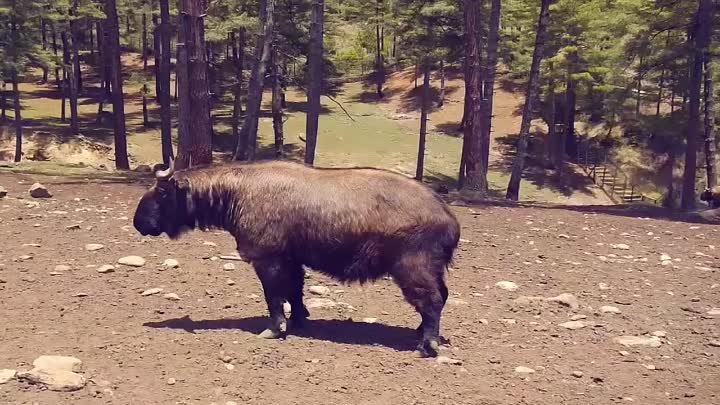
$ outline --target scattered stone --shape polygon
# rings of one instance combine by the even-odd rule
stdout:
[[[7,191],[4,187],[0,186],[0,199],[1,199],[7,196],[8,192]]]
[[[720,308],[713,308],[708,311],[707,312],[708,315],[720,315]]]
[[[570,239],[570,236],[566,234],[560,234],[559,233],[558,238],[565,239]]]
[[[535,373],[535,370],[531,368],[523,366],[517,366],[514,371],[517,373],[522,374],[530,374]]]
[[[179,263],[176,259],[168,258],[169,259],[165,259],[162,265],[164,267],[169,269],[171,268],[175,268],[179,267]]]
[[[362,319],[362,322],[372,324],[377,322],[377,318],[371,317],[367,317]]]
[[[337,306],[336,302],[330,299],[324,298],[311,298],[306,300],[305,304],[308,309],[321,308],[333,308]]]
[[[231,271],[235,270],[235,265],[232,263],[226,263],[223,265],[223,269],[226,271]]]
[[[82,365],[82,361],[74,357],[67,356],[47,355],[42,355],[33,361],[33,368],[47,370],[61,370],[73,372],[80,372]]]
[[[317,295],[322,296],[326,295],[330,293],[330,289],[328,287],[319,285],[314,285],[309,287],[308,291],[313,294]]]
[[[644,346],[656,348],[662,345],[660,338],[653,336],[648,337],[644,336],[620,336],[613,338],[613,341],[627,347],[638,346]]]
[[[103,265],[102,265],[96,269],[97,272],[103,274],[110,273],[115,271],[115,266],[107,264]]]
[[[53,195],[49,192],[47,188],[40,183],[35,182],[31,187],[30,186],[29,193],[32,198],[51,198],[52,196]]]
[[[578,378],[582,378],[584,374],[583,373],[582,371],[574,371],[570,374],[574,377]]]
[[[230,279],[229,278],[226,282],[226,283],[228,286],[232,286],[236,284],[235,281],[234,281]]]
[[[438,356],[435,361],[439,364],[457,365],[461,365],[463,364],[462,360],[456,359],[451,358],[446,356]]]
[[[615,249],[622,250],[630,250],[630,247],[626,244],[621,243],[619,244],[611,244],[611,247]]]
[[[218,257],[223,260],[236,261],[243,261],[243,259],[241,256],[237,255],[222,255]]]
[[[577,298],[573,294],[567,293],[563,293],[555,297],[548,298],[547,301],[552,302],[556,302],[569,307],[574,310],[579,309],[579,304]]]
[[[585,319],[588,317],[585,315],[578,314],[571,317],[571,321],[576,321]]]
[[[167,384],[170,385],[175,385],[176,383],[176,379],[171,377],[167,379]]]
[[[232,364],[228,363],[226,364],[225,365],[226,369],[231,371],[234,370],[235,366]]]
[[[54,267],[54,271],[57,272],[61,272],[70,271],[71,269],[71,267],[67,265],[57,265]]]
[[[118,262],[120,264],[132,267],[141,267],[145,265],[146,261],[145,259],[139,256],[127,256],[119,259]]]
[[[14,379],[15,379],[16,374],[16,370],[8,369],[0,369],[0,384],[4,384]]]
[[[720,340],[712,340],[707,344],[713,347],[720,347]]]
[[[53,370],[48,370],[35,368],[29,371],[17,373],[17,379],[32,384],[37,384],[42,385],[52,391],[67,392],[81,390],[86,384],[86,379],[81,375],[74,372],[59,369]]]
[[[163,298],[173,301],[179,301],[180,299],[180,297],[175,293],[168,293],[163,295]]]
[[[89,296],[89,294],[82,292],[78,292],[80,293],[73,294],[73,297],[85,297]]]
[[[81,225],[79,224],[73,224],[65,227],[66,230],[79,230],[81,227]]]
[[[90,251],[96,251],[104,248],[104,245],[96,243],[85,244],[85,250]]]
[[[495,284],[495,286],[503,290],[510,291],[514,291],[518,289],[519,287],[516,283],[509,281],[500,281]]]
[[[217,244],[213,242],[209,241],[207,241],[203,242],[203,244],[204,246],[215,247],[217,246]]]
[[[652,336],[660,338],[664,338],[667,336],[667,332],[665,331],[658,330],[651,333]]]
[[[662,253],[660,257],[660,261],[662,262],[671,261],[672,259],[673,258],[669,255],[665,253]]]
[[[581,321],[569,321],[558,325],[560,326],[567,329],[574,330],[580,329],[585,327],[587,326],[585,322]]]
[[[141,293],[141,296],[148,296],[152,295],[157,294],[163,291],[163,289],[161,288],[152,288],[146,290]]]
[[[599,309],[601,313],[605,313],[620,314],[621,312],[617,307],[611,306],[603,306]]]

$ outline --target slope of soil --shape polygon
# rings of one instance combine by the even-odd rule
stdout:
[[[448,342],[440,354],[462,361],[461,365],[439,364],[435,360],[414,358],[411,352],[418,318],[389,279],[364,287],[339,285],[312,272],[305,285],[327,285],[336,307],[312,310],[308,329],[283,341],[266,341],[255,336],[264,326],[266,311],[262,291],[253,271],[245,263],[222,260],[218,256],[233,253],[234,242],[225,232],[192,233],[177,241],[141,237],[131,226],[136,202],[146,186],[65,178],[45,178],[0,174],[0,184],[10,192],[0,203],[0,368],[27,370],[34,358],[47,353],[80,357],[88,386],[72,393],[53,392],[15,381],[0,385],[0,403],[5,404],[292,404],[597,404],[620,403],[659,404],[715,404],[720,402],[720,304],[718,227],[655,217],[657,213],[605,208],[452,206],[462,225],[462,241],[447,277],[451,295],[443,315],[441,330]],[[620,335],[647,336],[654,333],[660,347],[625,347],[612,340]],[[143,267],[118,266],[113,273],[98,274],[97,267],[134,254],[148,259]],[[27,196],[28,186],[37,179],[47,183],[55,198],[35,201]],[[522,297],[555,297],[562,293],[572,293],[579,303],[576,309],[557,303]],[[495,286],[500,281],[513,281],[520,288],[510,292]],[[163,269],[161,263],[169,257],[180,261],[179,269]],[[583,327],[572,330],[560,325],[575,318]],[[151,288],[163,288],[161,293],[142,297],[140,293]],[[615,306],[620,314],[601,313],[601,306]],[[89,242],[105,245],[92,253],[84,248]],[[177,293],[179,301],[162,298],[165,293]],[[534,373],[517,373],[518,367],[531,368]],[[235,270],[224,270],[225,263],[234,263]]]

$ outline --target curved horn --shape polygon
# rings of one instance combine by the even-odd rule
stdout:
[[[171,158],[169,162],[169,166],[168,169],[164,170],[159,170],[155,172],[156,179],[159,180],[165,180],[172,176],[175,170],[175,167],[174,160]]]

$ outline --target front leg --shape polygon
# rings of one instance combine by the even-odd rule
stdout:
[[[259,334],[258,336],[262,338],[273,339],[284,337],[287,331],[287,321],[283,309],[283,303],[289,298],[292,285],[292,278],[288,267],[282,259],[278,258],[268,258],[251,262],[262,285],[270,317],[268,328]]]

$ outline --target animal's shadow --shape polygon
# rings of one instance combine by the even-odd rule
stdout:
[[[288,335],[343,344],[374,346],[378,345],[399,351],[410,351],[414,349],[418,336],[414,329],[377,323],[355,322],[351,320],[321,319],[308,319],[302,329],[289,329]],[[157,322],[147,322],[142,325],[153,328],[160,328],[181,329],[194,334],[198,330],[236,329],[255,334],[259,333],[267,327],[268,317],[251,317],[236,319],[221,319],[193,320],[187,315],[181,318],[175,318]]]

